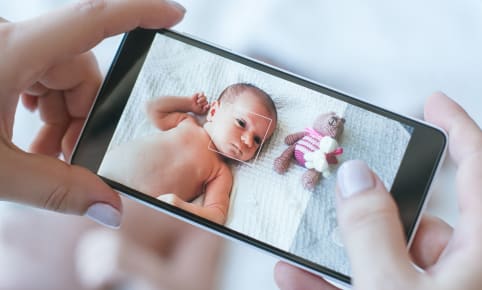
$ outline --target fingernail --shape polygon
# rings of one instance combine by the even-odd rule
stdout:
[[[85,214],[85,216],[102,225],[112,228],[117,229],[120,225],[121,215],[119,211],[111,206],[105,203],[95,203],[89,207]]]
[[[178,9],[183,13],[187,12],[186,11],[186,8],[179,3],[175,1],[171,0],[166,0],[166,2],[173,6],[174,6]]]
[[[370,169],[364,161],[358,160],[352,160],[346,162],[339,168],[337,176],[337,180],[340,191],[343,198],[347,198],[351,196],[367,190],[373,188],[375,185],[374,179]]]

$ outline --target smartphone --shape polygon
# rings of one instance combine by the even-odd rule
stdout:
[[[97,97],[71,159],[71,163],[83,166],[100,176],[117,191],[149,206],[226,237],[246,243],[331,280],[350,284],[350,266],[336,222],[335,201],[336,170],[345,160],[362,159],[378,174],[397,202],[408,244],[415,231],[429,192],[430,185],[445,153],[447,137],[443,131],[423,122],[394,113],[315,82],[171,30],[137,29],[126,34]]]

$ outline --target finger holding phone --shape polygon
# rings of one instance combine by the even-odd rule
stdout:
[[[482,285],[481,271],[482,243],[482,132],[480,128],[460,106],[441,93],[437,93],[429,98],[425,107],[425,120],[448,131],[450,156],[458,166],[456,178],[460,217],[455,230],[438,218],[425,216],[422,220],[409,253],[406,248],[396,207],[390,195],[380,183],[377,176],[363,163],[358,161],[347,163],[338,173],[338,217],[353,270],[352,285],[356,289],[480,289]],[[322,279],[280,261],[275,268],[275,279],[280,289],[338,289]],[[423,272],[417,271],[412,263],[423,269]]]
[[[69,159],[74,145],[101,82],[102,78],[94,56],[89,50],[104,38],[139,27],[152,28],[170,27],[181,20],[185,12],[183,7],[172,1],[92,1],[79,2],[27,21],[15,23],[0,21],[0,52],[2,56],[2,65],[0,69],[0,180],[1,187],[0,200],[17,202],[60,212],[87,216],[107,226],[118,227],[122,210],[121,201],[117,193],[89,171],[77,166],[72,166],[55,158],[62,152],[65,159]],[[31,110],[37,110],[44,124],[31,146],[30,153],[22,151],[12,143],[13,126],[16,107],[20,97],[26,107]]]

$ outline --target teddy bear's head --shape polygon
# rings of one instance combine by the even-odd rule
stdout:
[[[325,136],[329,136],[333,138],[338,140],[342,133],[344,128],[345,119],[340,117],[334,112],[330,112],[328,113],[322,114],[317,117],[313,125],[313,129]]]

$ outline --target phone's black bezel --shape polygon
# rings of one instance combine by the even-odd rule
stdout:
[[[96,173],[138,76],[156,33],[160,33],[164,35],[267,73],[349,103],[375,113],[403,123],[413,127],[413,131],[403,159],[391,189],[392,194],[397,203],[407,239],[411,236],[427,195],[429,187],[446,146],[446,136],[442,131],[422,123],[386,110],[307,80],[258,62],[169,30],[155,30],[137,29],[126,34],[102,86],[72,157],[71,163],[83,166]],[[350,284],[350,277],[340,273],[276,248],[270,245],[167,204],[115,182],[104,178],[107,183],[118,190],[161,209],[166,210],[185,218],[268,251],[284,258],[295,262],[315,271],[328,275]]]

